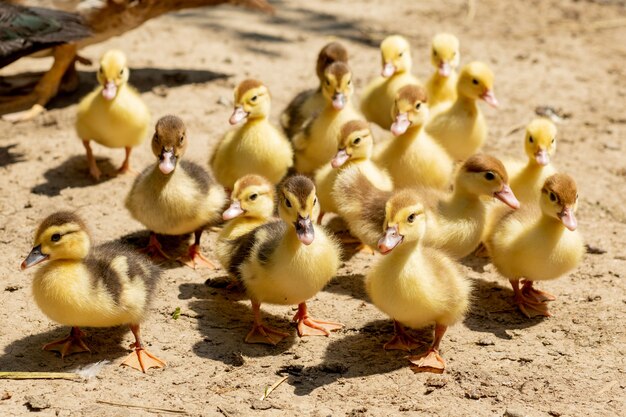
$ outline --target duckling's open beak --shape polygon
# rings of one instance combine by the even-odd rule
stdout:
[[[520,203],[515,196],[512,190],[508,184],[504,184],[500,191],[494,193],[494,197],[498,199],[510,207],[514,209],[518,209],[520,207]]]
[[[479,97],[486,102],[491,106],[495,108],[499,107],[499,103],[496,97],[494,92],[491,90],[487,90]]]
[[[535,154],[535,158],[538,165],[544,166],[548,165],[550,162],[550,157],[546,149],[539,149]]]
[[[304,218],[298,214],[298,218],[295,224],[296,233],[299,240],[305,245],[309,245],[313,242],[314,238],[314,229],[313,224],[309,216]]]
[[[561,221],[565,227],[571,231],[575,231],[577,227],[577,220],[572,209],[569,207],[564,207],[562,211],[558,215]]]
[[[381,75],[386,78],[390,77],[394,74],[396,70],[395,66],[391,63],[385,63],[381,72]]]
[[[102,92],[102,96],[107,100],[111,100],[115,98],[117,93],[117,85],[112,81],[107,81],[104,86]]]
[[[337,110],[342,110],[344,107],[346,103],[346,96],[342,93],[338,92],[333,96],[332,103],[333,107]]]
[[[408,113],[400,113],[396,115],[395,121],[392,124],[390,129],[394,136],[399,136],[405,133],[410,126],[411,122],[408,118]]]
[[[345,148],[344,149],[340,149],[331,161],[331,166],[336,169],[340,167],[352,156],[347,153],[347,152]]]
[[[438,70],[439,75],[443,77],[448,77],[451,75],[452,69],[451,65],[447,62],[446,61],[442,61],[439,65]]]
[[[397,226],[387,228],[384,235],[378,242],[378,249],[383,255],[388,253],[391,251],[401,243],[402,243],[404,236],[400,235]]]
[[[33,247],[31,251],[24,261],[21,264],[21,270],[24,270],[30,267],[40,263],[48,259],[50,255],[46,255],[41,252],[41,245],[36,245],[38,246]]]
[[[239,106],[236,106],[234,110],[230,118],[229,117],[229,122],[231,125],[235,125],[243,121],[248,117],[249,113],[244,111],[243,107]]]
[[[175,168],[176,164],[176,157],[173,150],[167,151],[163,150],[160,157],[159,168],[162,173],[166,175],[170,174]]]
[[[232,202],[228,209],[224,211],[222,216],[224,221],[230,220],[243,214],[244,210],[242,209],[240,201],[232,201]]]

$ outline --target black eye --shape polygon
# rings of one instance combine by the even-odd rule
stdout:
[[[534,142],[534,140],[532,136],[529,136],[529,142],[532,143]]]
[[[486,174],[485,172],[485,178],[490,181],[495,179],[495,174],[491,172],[487,172]]]
[[[104,73],[104,71],[103,67],[100,67],[99,69],[99,73],[102,73],[100,74]]]
[[[351,80],[348,80],[347,85],[351,85]]]
[[[555,201],[557,200],[556,195],[552,192],[550,192],[550,200],[554,202]]]
[[[474,78],[473,80],[472,78],[472,82],[474,85],[478,85],[479,84],[478,80]]]
[[[286,207],[291,208],[292,206],[291,202],[285,197],[285,203]]]
[[[123,75],[124,71],[124,69],[121,69],[119,74],[122,75]]]
[[[252,201],[256,200],[258,196],[259,195],[255,193],[255,194],[250,195],[249,198]]]
[[[404,52],[401,52],[401,54],[400,52],[398,56],[401,57],[403,56]]]
[[[413,213],[412,214],[408,216],[407,220],[409,223],[413,223],[415,221],[416,215],[417,214]]]
[[[316,205],[317,205],[318,199],[317,201],[317,197],[315,197],[313,204]]]
[[[576,195],[576,201],[578,198],[578,192]]]
[[[179,140],[179,142],[181,145],[184,141],[184,136],[181,136]]]
[[[57,233],[56,233],[51,236],[51,241],[56,242],[57,242],[61,239],[61,235]]]
[[[437,55],[437,52],[434,48],[432,52],[434,54],[432,55],[436,57]]]
[[[552,138],[551,143],[554,143],[555,142],[555,138]]]
[[[415,107],[416,110],[419,110],[421,106],[421,102],[418,102]]]
[[[252,102],[256,102],[258,97],[258,95],[257,97],[256,95],[252,97],[251,100]]]
[[[330,82],[327,78],[326,83],[326,85],[330,86]]]
[[[359,137],[357,137],[353,142],[353,144],[357,145],[358,144],[361,142],[361,138]]]

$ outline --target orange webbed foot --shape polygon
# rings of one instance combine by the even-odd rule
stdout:
[[[276,345],[285,338],[289,336],[289,334],[284,332],[279,331],[270,327],[260,324],[255,324],[246,337],[245,342],[247,343]]]
[[[521,290],[522,295],[527,299],[540,303],[548,301],[552,301],[557,300],[555,296],[551,294],[537,289],[533,287],[533,281],[525,281]]]
[[[181,263],[195,270],[199,267],[202,267],[210,269],[217,269],[217,266],[211,261],[204,256],[200,251],[199,245],[192,244],[194,245],[190,245],[187,256],[178,259]]]
[[[397,350],[410,351],[422,345],[422,343],[413,338],[407,334],[397,334],[382,347],[386,350]]]
[[[340,323],[326,321],[316,320],[309,317],[305,317],[300,319],[296,318],[298,335],[301,337],[308,336],[329,336],[330,332],[339,330],[345,326]]]
[[[433,349],[429,349],[427,352],[421,355],[409,356],[408,359],[411,364],[411,369],[415,372],[420,372],[443,373],[445,369],[446,365],[445,360],[441,357],[437,351]]]
[[[162,368],[166,366],[166,362],[163,361],[153,355],[144,348],[135,348],[135,343],[130,346],[135,349],[119,366],[128,366],[135,369],[146,373],[146,370],[153,368]]]
[[[91,353],[90,349],[86,345],[82,339],[84,334],[79,328],[72,328],[69,336],[49,343],[42,347],[43,350],[56,351],[60,353],[62,358],[63,358],[67,355],[74,353],[87,352]]]
[[[515,299],[515,302],[521,312],[528,318],[532,318],[538,316],[551,317],[551,313],[549,312],[547,304],[544,302],[537,302],[529,298],[520,297]]]

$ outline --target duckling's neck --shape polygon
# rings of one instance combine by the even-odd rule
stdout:
[[[395,138],[396,141],[405,141],[408,143],[406,144],[411,143],[418,137],[420,132],[423,127],[423,124],[411,124],[409,128],[401,135]]]
[[[473,204],[480,203],[480,197],[478,194],[471,192],[457,181],[454,186],[454,189],[447,203],[452,206],[460,206]]]
[[[457,91],[457,98],[455,102],[454,107],[461,108],[468,110],[473,113],[476,113],[478,110],[478,106],[476,102],[476,99],[463,95],[461,92]]]
[[[560,220],[553,217],[543,212],[537,224],[537,227],[549,236],[556,238],[558,238],[565,232],[566,228]]]
[[[402,263],[402,259],[406,259],[410,257],[417,256],[421,256],[421,250],[422,246],[419,240],[413,241],[400,243],[396,248],[394,248],[391,254],[398,262]]]
[[[263,122],[267,120],[267,114],[263,113],[255,115],[252,115],[247,118],[246,124],[248,125],[252,125],[258,123]]]

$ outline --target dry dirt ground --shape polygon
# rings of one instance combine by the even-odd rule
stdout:
[[[385,35],[398,32],[411,39],[416,73],[424,80],[431,71],[428,61],[429,40],[443,29],[458,34],[462,44],[462,63],[480,58],[496,70],[495,90],[502,103],[500,110],[484,108],[490,127],[487,151],[499,156],[522,157],[522,133],[511,129],[532,119],[535,106],[550,105],[568,115],[559,128],[558,168],[575,176],[580,188],[579,223],[588,244],[606,252],[586,255],[578,270],[544,286],[558,296],[549,319],[526,320],[511,306],[512,291],[489,264],[475,258],[465,259],[463,269],[475,284],[474,303],[465,320],[449,330],[441,346],[449,367],[444,375],[414,374],[400,352],[385,352],[381,345],[392,335],[392,323],[369,302],[363,288],[363,275],[376,259],[362,254],[344,262],[336,278],[309,303],[313,314],[346,323],[345,329],[327,338],[290,338],[275,347],[244,344],[243,339],[251,324],[250,304],[241,293],[220,287],[225,271],[195,271],[169,263],[143,334],[152,351],[169,362],[169,367],[144,374],[117,366],[128,352],[131,336],[126,329],[87,329],[92,354],[71,355],[64,360],[40,347],[67,332],[40,313],[31,296],[31,272],[20,273],[17,266],[30,250],[33,229],[44,216],[58,209],[79,209],[99,242],[122,238],[141,245],[147,236],[122,206],[133,176],[110,177],[98,183],[89,180],[82,146],[72,128],[78,98],[94,86],[95,67],[81,67],[82,88],[78,93],[55,100],[46,116],[16,126],[0,121],[0,235],[1,371],[69,371],[104,359],[112,362],[89,382],[0,380],[0,416],[28,414],[27,395],[48,403],[39,415],[100,416],[174,414],[99,403],[103,401],[184,411],[195,416],[313,415],[560,416],[624,416],[626,290],[625,224],[626,78],[626,5],[617,1],[476,1],[476,15],[468,22],[466,1],[294,1],[275,2],[275,17],[228,7],[188,11],[159,18],[130,33],[82,51],[95,60],[108,48],[121,48],[129,55],[132,82],[141,92],[155,119],[170,112],[181,116],[188,125],[191,143],[187,158],[205,164],[216,141],[227,131],[233,85],[251,75],[267,83],[273,95],[273,120],[296,92],[315,84],[313,65],[320,46],[335,38],[349,46],[357,90],[380,71],[377,44]],[[271,324],[296,333],[289,321],[295,311],[289,307],[263,306]],[[123,151],[95,147],[102,168],[110,174],[121,161]],[[2,71],[4,75],[47,68],[48,60],[24,60]],[[147,142],[134,153],[134,166],[141,169],[154,161]],[[288,379],[264,401],[258,401],[265,389],[286,375]],[[203,239],[205,253],[212,254],[214,232]],[[430,341],[430,328],[415,333]],[[174,320],[171,313],[179,307],[182,315]]]

